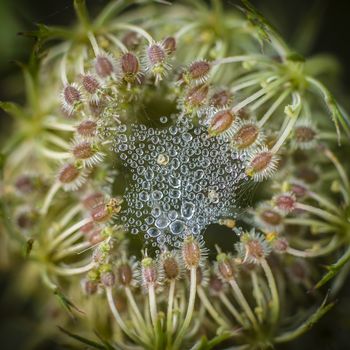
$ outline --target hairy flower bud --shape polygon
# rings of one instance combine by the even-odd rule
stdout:
[[[208,76],[211,66],[209,62],[202,60],[201,60],[193,62],[188,69],[188,73],[190,81],[200,82],[204,82],[207,80]]]
[[[211,136],[216,136],[221,134],[228,130],[232,125],[235,119],[235,116],[232,111],[228,110],[222,110],[215,113],[210,122],[210,125],[208,131]]]
[[[80,171],[75,165],[71,164],[65,164],[61,170],[60,170],[58,178],[61,183],[65,184],[70,183],[77,179],[79,177],[80,173]]]
[[[141,273],[143,284],[145,287],[154,286],[157,282],[158,277],[158,273],[156,263],[153,259],[149,257],[146,257],[142,259],[141,264]]]
[[[110,76],[114,73],[115,73],[114,63],[112,59],[107,55],[99,55],[96,57],[95,64],[95,70],[98,76],[102,78],[106,78]]]
[[[81,81],[82,85],[86,91],[87,92],[91,94],[95,94],[98,90],[100,88],[100,84],[96,78],[91,75],[83,75],[81,79]]]
[[[114,286],[115,282],[115,276],[113,272],[111,271],[106,271],[101,273],[101,283],[106,287],[110,287]]]
[[[274,202],[276,207],[280,210],[286,213],[290,213],[291,212],[295,209],[296,201],[296,200],[293,194],[289,193],[284,194],[280,195],[279,195],[274,198]]]
[[[121,60],[121,68],[123,73],[127,75],[134,75],[138,73],[139,71],[139,63],[137,57],[133,54],[129,52],[122,55]]]
[[[151,44],[147,49],[147,56],[149,61],[152,66],[158,65],[163,63],[165,59],[166,55],[165,51],[164,50],[160,45],[156,44]]]
[[[236,147],[240,149],[246,149],[253,145],[257,140],[260,132],[258,126],[252,123],[246,123],[248,124],[244,124],[238,128],[233,137],[233,141]]]
[[[267,149],[264,148],[255,152],[250,156],[246,170],[246,174],[252,177],[256,181],[261,181],[271,176],[275,171],[277,167],[277,159],[275,155]]]
[[[161,265],[164,275],[164,277],[168,280],[172,280],[177,279],[180,275],[180,268],[178,260],[174,253],[170,252],[166,252],[162,254],[161,259]]]
[[[107,221],[111,218],[111,213],[108,209],[108,208],[105,204],[101,204],[97,206],[91,211],[91,216],[92,220],[99,223]]]
[[[268,223],[272,225],[277,225],[281,223],[282,222],[282,218],[280,214],[272,210],[264,210],[260,215],[261,218]]]
[[[219,253],[216,258],[217,262],[217,270],[221,279],[224,281],[230,281],[236,278],[237,274],[237,269],[235,266],[233,259],[226,254],[224,253]]]
[[[72,85],[68,85],[64,87],[63,93],[64,99],[67,104],[71,106],[81,101],[81,94],[77,87],[76,87]]]
[[[83,204],[85,208],[90,210],[104,203],[104,196],[102,193],[98,192],[95,192],[87,196],[83,199]]]
[[[97,123],[91,120],[84,120],[78,125],[76,129],[78,134],[83,137],[90,138],[95,136],[97,131]]]
[[[201,248],[199,244],[195,239],[193,236],[186,236],[182,244],[182,255],[184,263],[186,268],[189,269],[196,267],[200,264],[201,258]]]
[[[203,84],[204,85],[199,85],[191,88],[187,93],[186,97],[185,98],[185,104],[188,108],[189,109],[201,106],[203,104],[204,104],[208,94],[209,88],[207,85]]]
[[[232,95],[229,91],[225,90],[222,90],[212,95],[209,102],[210,104],[211,105],[217,108],[224,108],[230,105],[232,101]]]
[[[122,263],[118,266],[117,271],[118,282],[124,286],[127,287],[132,283],[133,277],[133,271],[129,263],[127,262],[123,262],[125,263]]]
[[[167,54],[169,55],[175,52],[176,50],[176,39],[173,37],[167,37],[163,40],[162,44]]]

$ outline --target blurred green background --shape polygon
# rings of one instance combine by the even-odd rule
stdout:
[[[335,87],[337,97],[349,106],[348,89],[350,82],[350,48],[348,43],[350,2],[339,0],[251,0],[255,5],[265,14],[295,49],[305,55],[327,52],[337,57],[341,65],[334,65],[332,75],[323,78],[332,81],[335,76],[341,83]],[[44,0],[0,0],[0,100],[24,101],[22,76],[17,61],[27,62],[34,40],[18,33],[35,29],[35,22],[56,25],[66,25],[74,22],[74,12],[71,0],[48,1]],[[37,326],[42,315],[38,314],[37,306],[43,298],[47,298],[48,294],[44,291],[24,297],[19,284],[12,284],[18,277],[17,273],[21,268],[21,263],[11,261],[11,257],[1,254],[0,259],[0,349],[8,350],[37,349],[66,349],[64,345],[53,337],[37,345],[30,344],[33,334],[38,331]],[[350,287],[349,282],[339,297],[339,305],[328,315],[309,333],[295,342],[279,349],[350,350],[350,295]],[[10,119],[0,110],[0,137],[2,142],[10,125]],[[86,0],[93,14],[106,4],[107,0]],[[230,7],[240,3],[235,0],[224,0],[226,6]]]

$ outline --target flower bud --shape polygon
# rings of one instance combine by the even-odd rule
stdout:
[[[150,257],[146,257],[142,259],[141,264],[141,274],[144,287],[153,286],[157,283],[158,274],[156,265],[155,261],[151,258]]]
[[[235,245],[239,255],[243,259],[243,263],[258,264],[269,255],[271,251],[271,247],[268,243],[263,235],[255,233],[254,231],[249,232],[251,233],[246,233],[241,236],[241,242]]]
[[[78,134],[83,137],[90,137],[90,138],[95,136],[97,131],[97,123],[91,120],[87,120],[83,121],[78,125],[76,129]]]
[[[100,84],[97,80],[96,78],[91,75],[83,75],[81,79],[82,85],[85,90],[89,93],[91,94],[95,94],[98,90],[100,88]]]
[[[210,123],[210,127],[209,127],[208,131],[211,136],[216,136],[221,134],[229,129],[232,125],[235,119],[235,117],[233,113],[229,110],[223,110],[215,113]]]
[[[222,280],[216,276],[214,275],[213,274],[210,278],[209,284],[209,288],[210,292],[214,295],[216,295],[220,294],[223,290],[224,286]]]
[[[114,73],[114,64],[111,58],[106,55],[99,55],[96,57],[95,64],[95,70],[98,76],[102,78],[106,78],[110,76]]]
[[[224,108],[230,105],[232,101],[232,96],[230,92],[225,90],[223,90],[221,91],[216,93],[211,97],[209,102],[210,104],[211,105],[217,108]]]
[[[170,55],[176,51],[176,39],[173,37],[167,37],[163,40],[162,44],[167,54]]]
[[[248,163],[246,170],[247,175],[252,177],[256,181],[261,181],[271,176],[275,172],[277,165],[277,159],[275,155],[271,152],[264,148],[264,149],[258,151],[252,154]]]
[[[95,192],[87,196],[83,199],[83,204],[85,208],[90,210],[94,208],[99,205],[103,204],[104,202],[104,196],[102,193],[98,192]]]
[[[78,143],[73,147],[72,152],[75,157],[75,158],[83,160],[91,158],[94,155],[95,151],[94,151],[91,143],[87,142],[80,142],[82,143]]]
[[[23,194],[28,194],[32,192],[33,192],[35,186],[34,185],[34,179],[31,177],[27,175],[23,175],[16,179],[15,186],[17,190]]]
[[[64,100],[67,105],[72,106],[81,101],[81,94],[80,92],[75,86],[71,85],[66,85],[63,91]]]
[[[296,201],[296,200],[293,194],[287,193],[285,194],[279,195],[274,198],[275,206],[282,211],[286,213],[290,213],[291,212],[295,209]]]
[[[83,290],[86,295],[92,295],[96,293],[98,289],[98,283],[95,281],[87,279],[85,279],[81,281],[81,285]]]
[[[193,237],[194,236],[186,236],[182,244],[182,255],[185,266],[187,269],[196,268],[200,264],[201,258],[201,248],[199,244]]]
[[[91,213],[91,217],[93,221],[99,223],[107,221],[111,218],[111,213],[108,209],[108,208],[105,204],[101,204],[92,209]]]
[[[133,272],[131,267],[129,263],[128,262],[124,262],[119,265],[117,270],[118,282],[124,286],[127,287],[132,283],[133,277]]]
[[[302,149],[307,149],[312,148],[315,144],[316,137],[317,133],[311,125],[305,125],[307,124],[303,125],[297,125],[294,130],[294,139],[296,146]]]
[[[203,60],[199,60],[192,63],[189,67],[188,72],[190,80],[193,81],[203,82],[206,81],[211,67],[210,63],[207,62]]]
[[[130,53],[126,53],[122,55],[121,60],[121,66],[122,72],[126,75],[134,75],[138,73],[139,71],[139,62],[137,58],[134,54]]]
[[[207,85],[203,84],[190,88],[185,98],[185,104],[189,107],[198,107],[205,103],[208,94],[209,88]]]
[[[151,44],[147,49],[147,56],[149,61],[152,66],[155,66],[163,63],[165,59],[166,55],[165,51],[163,49],[160,45],[156,44]]]
[[[101,283],[106,287],[110,287],[114,286],[115,282],[115,276],[112,271],[101,272]]]
[[[278,212],[271,209],[265,209],[259,214],[259,218],[263,221],[263,223],[267,224],[267,226],[271,227],[275,227],[281,225],[283,221],[283,217]]]
[[[303,167],[298,168],[296,172],[296,177],[299,178],[308,184],[313,184],[317,182],[319,178],[319,174],[314,170],[307,166],[303,166]]]
[[[290,188],[291,192],[295,195],[296,198],[300,198],[304,197],[307,193],[307,188],[301,184],[296,183],[292,183]]]
[[[137,48],[137,47],[140,43],[141,42],[139,34],[135,32],[131,31],[129,32],[127,32],[122,39],[123,44],[130,50],[133,50]]]
[[[241,126],[236,132],[233,137],[233,141],[236,147],[240,149],[246,149],[253,145],[256,141],[258,138],[260,132],[258,126],[252,123],[248,123]]]
[[[60,170],[58,178],[61,183],[66,184],[74,182],[79,176],[80,175],[80,171],[79,170],[75,165],[71,164],[65,164],[61,170]]]
[[[172,280],[177,279],[180,275],[180,268],[178,260],[174,255],[173,253],[169,252],[165,252],[164,254],[163,252],[161,259],[161,263],[162,269],[167,280]]]
[[[278,238],[273,241],[273,247],[274,251],[280,254],[285,253],[287,250],[289,246],[289,244],[286,238],[280,237],[282,238]]]
[[[217,262],[217,268],[220,278],[224,281],[230,281],[236,278],[237,274],[237,270],[234,263],[233,259],[226,254],[224,253],[219,253],[216,258]]]

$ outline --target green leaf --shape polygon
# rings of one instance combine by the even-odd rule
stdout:
[[[290,341],[300,336],[309,330],[317,323],[320,318],[324,316],[327,312],[331,310],[335,304],[334,302],[327,304],[328,295],[327,295],[323,302],[317,310],[313,313],[311,315],[308,319],[305,320],[305,322],[295,329],[287,332],[281,335],[276,337],[275,340],[276,343],[282,343]]]
[[[318,80],[311,77],[307,77],[306,80],[319,92],[323,99],[331,115],[332,120],[335,125],[338,137],[338,141],[340,142],[340,133],[339,122],[349,138],[350,136],[350,120],[348,116],[344,110],[342,110],[329,90]]]
[[[245,14],[248,20],[255,29],[257,33],[260,44],[263,45],[264,41],[271,42],[271,34],[279,37],[279,35],[274,27],[248,0],[241,0],[244,7],[239,7]]]
[[[92,347],[96,349],[104,349],[102,350],[109,349],[107,348],[101,344],[98,343],[94,341],[84,337],[70,332],[59,326],[58,325],[59,330],[70,337],[82,343]]]
[[[54,291],[54,295],[57,296],[61,304],[68,312],[74,319],[75,317],[73,310],[74,310],[80,313],[81,314],[85,314],[85,313],[72,303],[57,287]]]
[[[18,119],[23,119],[26,115],[22,107],[15,103],[11,102],[6,102],[0,101],[0,108],[5,112],[11,116]]]
[[[350,261],[350,248],[348,248],[345,252],[338,260],[338,261],[331,265],[325,267],[328,271],[322,278],[315,286],[314,288],[317,289],[323,286],[324,285],[336,275],[337,275],[344,265],[349,261]]]

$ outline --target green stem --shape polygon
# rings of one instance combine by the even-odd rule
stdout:
[[[190,292],[188,305],[186,315],[181,327],[181,328],[174,342],[173,350],[178,349],[179,349],[180,346],[182,341],[185,334],[188,330],[189,325],[192,319],[195,301],[196,295],[196,282],[197,284],[196,278],[197,280],[196,273],[196,267],[191,267],[190,274]]]
[[[75,11],[80,22],[85,30],[89,30],[90,26],[90,21],[88,11],[86,5],[86,1],[84,0],[74,0],[74,5]]]
[[[274,324],[278,321],[280,308],[280,304],[278,291],[277,286],[270,267],[265,258],[261,261],[261,265],[263,269],[267,279],[272,298],[272,305],[271,303],[272,311],[272,324]]]

